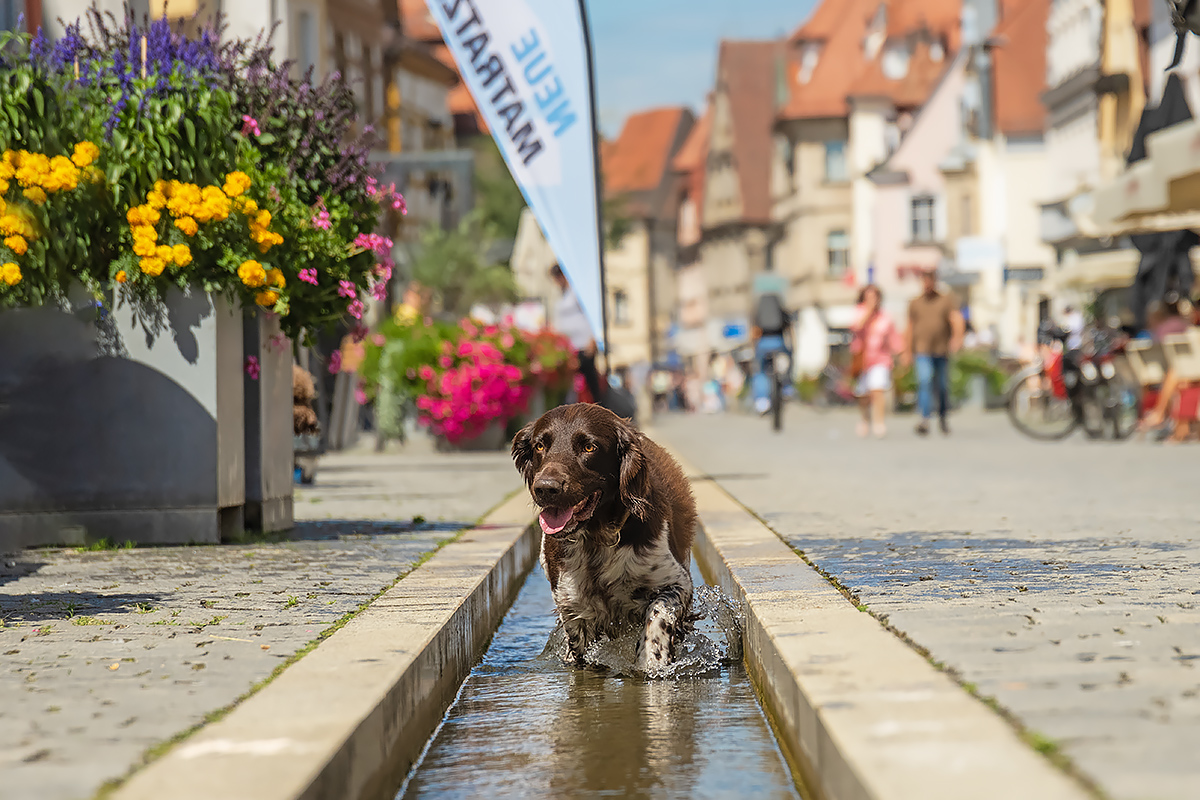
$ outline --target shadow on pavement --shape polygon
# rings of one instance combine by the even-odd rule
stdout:
[[[69,623],[72,618],[97,618],[96,621],[75,623],[81,625],[109,623],[113,620],[98,620],[105,615],[127,614],[154,608],[165,599],[165,595],[158,593],[100,594],[89,592],[35,592],[27,595],[0,595],[0,617],[6,622],[38,623],[50,621]]]

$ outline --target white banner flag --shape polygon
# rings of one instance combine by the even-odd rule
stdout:
[[[581,0],[427,0],[428,7],[459,67],[459,71],[483,115],[514,178],[536,218],[582,306],[600,346],[605,347],[602,252],[599,229],[598,182],[590,50]]]

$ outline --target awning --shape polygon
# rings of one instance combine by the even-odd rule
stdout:
[[[1171,74],[1159,107],[1145,109],[1130,155],[1131,164],[1113,181],[1097,190],[1091,220],[1108,236],[1200,228],[1200,121],[1193,120],[1178,76]]]
[[[1064,259],[1061,268],[1054,277],[1055,282],[1059,288],[1092,289],[1118,288],[1131,285],[1138,269],[1141,254],[1136,249],[1128,248],[1086,254]]]

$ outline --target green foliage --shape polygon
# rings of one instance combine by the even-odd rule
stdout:
[[[515,281],[511,271],[506,265],[497,263],[488,256],[488,243],[496,238],[494,229],[484,223],[476,213],[465,218],[456,228],[447,230],[434,226],[426,227],[415,244],[409,247],[409,263],[410,277],[421,285],[432,289],[444,312],[458,317],[465,316],[473,306],[479,303],[493,305],[515,300],[517,293]]]
[[[950,393],[952,402],[959,403],[967,398],[970,380],[974,375],[981,375],[985,378],[989,390],[994,394],[1002,394],[1008,379],[1008,374],[997,365],[989,354],[981,351],[965,350],[950,358]],[[897,369],[895,376],[895,385],[898,396],[902,397],[914,395],[918,389],[914,367]]]
[[[522,211],[525,206],[525,199],[509,171],[493,138],[489,136],[478,136],[470,144],[475,154],[474,187],[477,195],[476,210],[483,225],[491,228],[495,236],[504,239],[515,239]]]

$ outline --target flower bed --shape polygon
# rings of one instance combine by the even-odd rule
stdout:
[[[120,25],[92,9],[85,24],[72,23],[54,44],[40,35],[0,33],[0,183],[0,307],[65,305],[68,291],[81,284],[98,302],[160,308],[169,289],[194,287],[279,314],[283,331],[294,340],[348,316],[361,318],[366,295],[382,296],[391,277],[391,241],[375,233],[383,213],[405,213],[403,198],[378,183],[367,160],[369,128],[358,132],[353,94],[339,75],[323,83],[290,77],[290,67],[273,65],[270,49],[247,41],[221,42],[218,30],[188,40],[163,20],[142,27],[129,13]]]
[[[404,306],[369,339],[362,371],[366,396],[378,404],[412,404],[418,423],[454,445],[475,438],[495,424],[503,425],[525,411],[533,394],[542,389],[565,392],[575,368],[573,353],[566,339],[549,331],[531,335],[513,326],[479,325],[468,319],[454,325],[420,317],[413,309]]]

